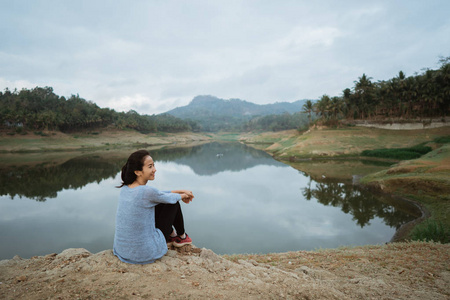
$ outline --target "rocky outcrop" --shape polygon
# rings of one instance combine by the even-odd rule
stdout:
[[[431,299],[442,299],[448,296],[448,285],[450,281],[450,272],[446,271],[441,261],[449,258],[450,246],[421,243],[404,246],[374,246],[370,248],[361,248],[315,252],[305,251],[257,256],[244,256],[228,259],[218,255],[210,250],[194,248],[178,252],[172,249],[161,259],[152,264],[144,265],[134,265],[122,263],[108,250],[93,254],[84,249],[68,249],[60,253],[24,259],[17,256],[12,259],[0,261],[0,299],[101,299],[105,298],[124,299],[209,299],[213,298],[226,299],[378,299],[385,298],[408,299],[412,298]],[[391,258],[405,263],[418,258],[417,254],[429,250],[437,252],[427,256],[427,262],[412,264],[418,269],[422,268],[429,270],[428,274],[421,269],[417,272],[404,265],[392,265]],[[431,269],[429,264],[435,264],[440,267]],[[380,261],[384,263],[384,267],[377,265]],[[390,259],[380,259],[384,255]]]

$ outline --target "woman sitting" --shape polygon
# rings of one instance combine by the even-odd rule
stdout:
[[[179,200],[188,203],[194,198],[193,193],[187,190],[161,191],[153,187],[146,185],[148,181],[154,180],[156,170],[154,162],[148,151],[140,150],[131,154],[121,172],[122,183],[117,211],[113,252],[123,262],[135,264],[144,264],[151,263],[165,255],[172,244],[177,248],[193,242],[185,232],[183,217]]]

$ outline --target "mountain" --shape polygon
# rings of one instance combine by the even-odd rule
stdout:
[[[279,102],[272,104],[261,105],[238,99],[232,99],[226,100],[207,95],[197,96],[186,106],[176,108],[165,113],[183,119],[188,119],[196,121],[200,123],[203,130],[212,131],[230,128],[234,126],[238,126],[243,123],[257,116],[263,116],[276,114],[293,113],[301,111],[304,104],[307,100],[299,100],[291,103],[287,102]]]
[[[287,102],[279,102],[272,104],[259,105],[244,100],[234,99],[225,100],[212,96],[205,95],[201,96],[197,96],[186,106],[176,108],[165,113],[184,119],[188,118],[193,119],[199,116],[211,115],[230,116],[262,116],[272,114],[294,113],[302,110],[302,107],[306,100],[299,100],[291,103]]]

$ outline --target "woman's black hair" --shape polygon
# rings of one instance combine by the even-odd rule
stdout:
[[[137,176],[134,171],[142,171],[144,161],[146,156],[148,156],[151,154],[146,150],[138,150],[130,155],[126,163],[122,168],[121,176],[122,180],[122,184],[117,188],[119,188],[123,187],[125,185],[130,185],[136,180]]]

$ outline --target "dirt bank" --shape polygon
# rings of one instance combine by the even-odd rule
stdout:
[[[211,135],[190,132],[173,134],[169,133],[161,133],[143,134],[135,131],[117,130],[107,129],[109,130],[72,133],[50,132],[45,132],[40,135],[29,133],[25,135],[16,135],[12,136],[8,135],[4,132],[0,132],[0,153],[21,152],[25,153],[51,151],[73,151],[77,150],[90,151],[98,149],[114,149],[132,146],[139,147],[143,147],[181,144],[186,145],[210,141]]]
[[[431,129],[417,130],[387,130],[374,128],[354,127],[349,127],[338,129],[324,128],[318,129],[311,129],[306,132],[300,133],[295,130],[276,132],[267,132],[256,135],[254,134],[242,134],[239,139],[245,143],[256,147],[266,151],[278,159],[287,161],[301,159],[358,157],[363,150],[369,150],[383,148],[397,148],[410,147],[422,143],[431,141],[438,137],[450,135],[450,127],[444,127]]]
[[[348,124],[352,124],[357,126],[378,128],[392,130],[418,130],[436,128],[445,127],[450,126],[450,117],[442,117],[444,118],[429,119],[425,120],[421,119],[413,120],[405,120],[401,122],[398,120],[386,120],[370,121],[366,120],[348,121],[344,123]]]
[[[84,249],[68,249],[59,254],[54,254],[26,259],[16,258],[0,261],[0,299],[188,299],[338,299],[448,299],[450,282],[450,245],[414,242],[331,250],[305,251],[263,255],[253,255],[219,256],[207,249],[193,249],[184,253],[169,250],[168,254],[153,264],[145,265],[131,265],[120,262],[109,249],[93,255]]]

